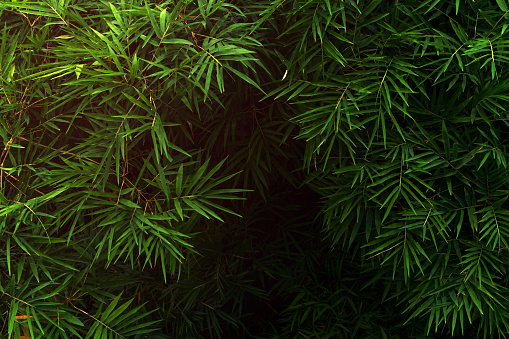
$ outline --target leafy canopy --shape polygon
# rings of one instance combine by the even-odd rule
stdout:
[[[90,338],[255,337],[265,338],[436,337],[505,337],[509,331],[507,260],[509,229],[507,148],[509,107],[507,61],[509,7],[506,0],[398,0],[354,0],[168,1],[164,2],[44,0],[0,3],[0,116],[0,240],[4,245],[0,258],[1,319],[6,337]],[[306,185],[322,198],[318,212],[313,209],[313,198]],[[266,309],[276,309],[277,316],[263,315]]]

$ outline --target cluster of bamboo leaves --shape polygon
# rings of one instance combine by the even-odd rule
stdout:
[[[283,155],[284,131],[272,118],[261,115],[248,91],[260,91],[255,68],[262,69],[253,49],[261,44],[253,37],[247,37],[246,16],[233,4],[210,1],[168,1],[164,3],[53,1],[13,1],[0,4],[1,32],[0,58],[1,86],[0,136],[2,140],[1,156],[0,235],[2,246],[0,261],[2,337],[19,337],[27,328],[31,337],[47,338],[186,337],[219,332],[224,324],[238,323],[236,314],[242,314],[242,296],[249,294],[265,297],[266,293],[252,284],[253,274],[238,257],[255,255],[246,243],[229,258],[221,248],[222,237],[230,235],[228,246],[234,247],[238,232],[247,227],[231,208],[248,192],[241,183],[254,176],[262,190],[266,186],[272,158],[259,153],[267,151],[261,135],[251,128],[256,120],[274,135],[268,144]],[[234,125],[253,120],[241,130]]]
[[[0,2],[0,277],[0,337],[67,338],[225,338],[230,337],[291,338],[505,337],[509,332],[509,280],[507,276],[509,228],[507,148],[509,109],[508,39],[509,7],[507,0],[267,0],[253,1],[177,0],[163,2],[46,0]],[[313,208],[315,196],[321,197],[319,209]]]
[[[353,270],[358,272],[366,300],[380,301],[407,317],[399,325],[418,322],[416,336],[439,334],[446,336],[477,337],[507,336],[509,328],[508,280],[507,276],[509,229],[507,148],[509,107],[508,40],[509,14],[507,1],[379,1],[346,1],[293,1],[291,6],[281,7],[282,1],[271,2],[264,19],[276,26],[277,16],[283,16],[287,23],[278,30],[281,83],[267,95],[285,99],[293,106],[291,119],[300,125],[299,137],[307,141],[303,163],[310,176],[305,181],[324,197],[320,215],[324,232],[334,246],[357,263]],[[325,286],[327,293],[317,296],[318,288],[312,283],[313,289],[301,292],[290,308],[289,333],[295,333],[312,316],[313,329],[306,336],[328,337],[328,326],[340,326],[330,306],[349,296],[338,287]],[[379,332],[372,337],[391,337],[399,335],[392,321],[384,320]],[[352,335],[352,326],[345,325],[343,335]],[[361,307],[358,299],[349,304],[355,309]],[[378,306],[371,314],[378,317],[381,310]],[[378,295],[370,296],[371,291],[378,291]],[[346,278],[349,274],[340,266]]]

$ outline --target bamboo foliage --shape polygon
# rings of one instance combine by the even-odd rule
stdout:
[[[321,213],[324,230],[333,245],[349,250],[373,276],[366,285],[366,289],[382,289],[384,299],[407,314],[408,320],[423,319],[426,334],[439,333],[467,337],[475,325],[474,337],[507,334],[506,274],[507,256],[507,152],[505,144],[507,138],[506,53],[507,5],[505,1],[346,1],[294,1],[282,9],[274,1],[272,9],[286,17],[287,24],[279,34],[282,81],[268,95],[288,100],[297,108],[289,114],[300,127],[299,137],[307,141],[303,164],[309,173],[308,183],[324,197]],[[309,305],[301,320],[314,312]],[[299,328],[293,319],[288,328]],[[315,332],[320,326],[315,322]]]
[[[233,337],[288,338],[505,337],[509,331],[507,260],[509,233],[507,142],[509,102],[507,68],[508,1],[504,0],[398,0],[269,0],[253,1],[179,0],[162,2],[45,0],[0,3],[0,140],[0,243],[0,301],[1,337],[68,338],[174,338]],[[315,193],[321,198],[318,210],[314,208]]]
[[[212,159],[194,141],[190,127],[201,124],[199,115],[209,113],[212,105],[223,105],[218,96],[231,87],[232,81],[256,84],[246,72],[258,62],[251,47],[258,44],[256,40],[239,40],[246,30],[240,21],[236,26],[226,25],[244,16],[235,6],[226,7],[220,2],[209,2],[203,7],[184,1],[161,4],[55,2],[2,3],[2,104],[1,135],[4,147],[1,155],[2,179],[0,212],[2,223],[1,239],[5,245],[2,257],[2,279],[3,307],[9,306],[6,336],[19,335],[20,327],[14,317],[20,313],[27,317],[24,323],[33,337],[75,337],[91,338],[140,337],[157,329],[161,319],[149,319],[156,308],[147,309],[142,301],[141,278],[128,273],[145,268],[161,273],[161,282],[166,283],[181,271],[184,258],[196,251],[189,239],[201,228],[204,220],[224,221],[225,214],[239,215],[220,201],[239,200],[244,189],[227,187],[237,173],[224,170],[226,159]],[[112,274],[125,275],[124,283],[111,281]],[[139,306],[132,303],[137,295]],[[58,322],[51,317],[58,313]],[[217,10],[223,16],[214,17]]]

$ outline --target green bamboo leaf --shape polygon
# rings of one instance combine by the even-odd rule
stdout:
[[[360,21],[366,18],[381,2],[381,0],[373,0],[367,7],[363,9],[359,18],[359,22]]]
[[[177,199],[174,199],[175,209],[176,207],[177,212],[181,219],[182,220],[184,220],[182,207],[181,206],[180,201],[177,197]]]
[[[11,301],[9,310],[8,327],[8,333],[9,337],[12,335],[15,325],[16,320],[15,319],[16,313],[17,315],[18,306],[19,306],[17,301],[13,298]]]
[[[129,200],[125,199],[120,199],[117,201],[121,204],[130,208],[137,208],[141,209],[141,207],[137,204]]]
[[[496,1],[498,5],[502,11],[507,12],[509,9],[508,7],[507,0],[496,0]]]
[[[223,67],[228,70],[230,71],[243,80],[252,85],[262,92],[264,94],[266,94],[262,89],[255,81],[250,78],[245,74],[228,65],[229,64],[223,64]]]
[[[175,186],[176,192],[176,196],[179,197],[181,196],[182,189],[183,171],[183,164],[181,164],[178,171],[176,181],[176,188]]]

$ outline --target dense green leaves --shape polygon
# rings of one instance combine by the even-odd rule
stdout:
[[[17,1],[0,3],[0,136],[3,147],[0,153],[0,317],[5,326],[1,336],[64,338],[272,337],[369,338],[410,337],[505,337],[508,333],[507,270],[509,230],[507,146],[508,134],[508,1],[261,0],[253,1],[78,2],[66,1]],[[322,198],[319,211],[314,209],[315,196],[303,187],[310,187]]]
[[[228,214],[239,215],[221,201],[242,199],[238,194],[248,190],[230,185],[239,170],[227,169],[226,158],[211,160],[192,129],[205,126],[214,105],[224,106],[219,96],[238,82],[257,84],[247,70],[253,70],[257,62],[252,47],[260,44],[254,39],[241,40],[247,29],[240,20],[244,15],[233,5],[211,2],[204,8],[187,1],[137,5],[123,1],[119,3],[32,2],[3,4],[1,58],[2,89],[1,134],[4,148],[1,154],[1,237],[4,247],[2,258],[2,291],[8,307],[8,335],[20,329],[16,316],[22,314],[33,337],[39,334],[52,338],[73,336],[89,338],[140,337],[159,328],[161,319],[150,320],[150,314],[159,308],[143,289],[142,269],[148,270],[163,286],[180,276],[184,260],[195,251],[190,237],[204,230],[204,220],[213,219],[222,222]],[[70,271],[77,275],[63,281],[62,273]],[[135,306],[135,298],[153,301]],[[68,314],[66,323],[52,314]],[[119,273],[125,275],[125,279],[110,280]],[[130,301],[120,303],[122,292]],[[113,299],[106,309],[101,305]]]
[[[310,173],[307,181],[325,198],[321,213],[326,233],[333,243],[352,252],[352,257],[362,260],[362,267],[380,271],[370,281],[369,286],[380,289],[412,319],[427,317],[425,333],[460,333],[467,337],[467,325],[473,323],[479,336],[507,335],[507,307],[505,296],[507,209],[506,123],[507,99],[503,93],[506,87],[506,21],[503,2],[398,1],[394,3],[375,1],[306,2],[294,1],[294,5],[280,11],[289,24],[281,31],[281,62],[286,73],[279,86],[269,93],[276,98],[285,98],[296,106],[290,117],[301,126],[299,137],[307,141],[304,163]]]

